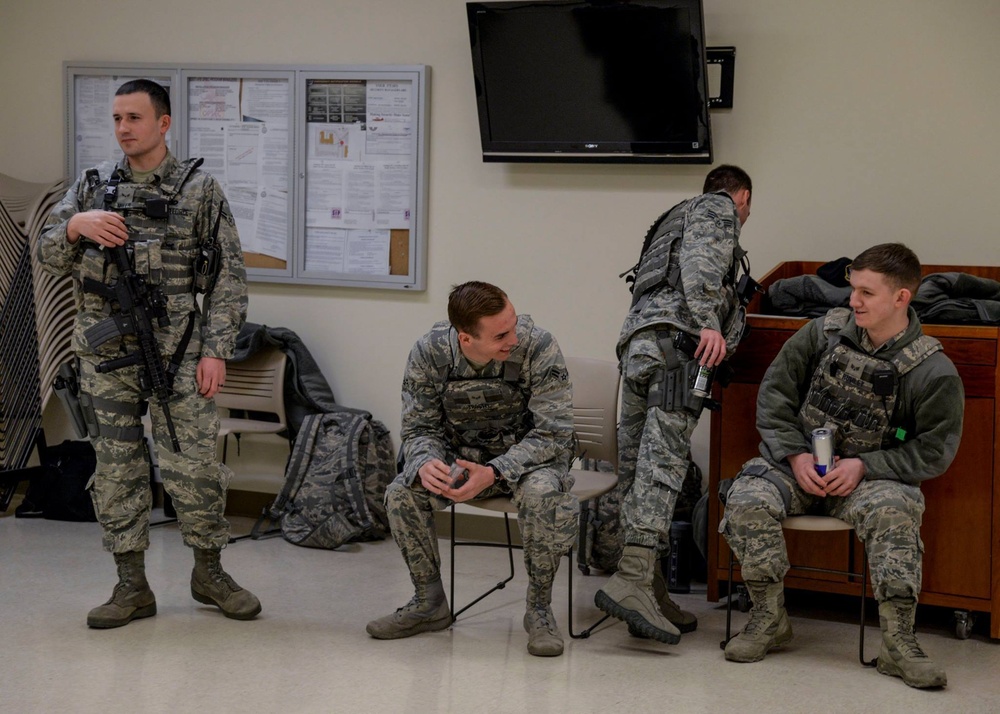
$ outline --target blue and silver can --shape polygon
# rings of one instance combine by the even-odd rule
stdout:
[[[834,440],[833,429],[826,427],[813,429],[812,436],[812,443],[815,469],[821,477],[834,468]]]

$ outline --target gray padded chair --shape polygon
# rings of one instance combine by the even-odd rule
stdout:
[[[226,460],[229,435],[249,433],[260,434],[277,434],[287,427],[284,400],[284,380],[287,355],[277,347],[267,346],[244,360],[237,362],[227,362],[225,384],[215,396],[217,407],[228,410],[226,415],[220,414],[219,438],[222,444],[222,462]],[[231,416],[234,411],[266,413],[275,415],[277,421]]]

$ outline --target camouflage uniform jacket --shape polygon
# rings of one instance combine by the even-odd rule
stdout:
[[[478,371],[464,356],[459,346],[457,331],[446,322],[438,323],[414,345],[409,356],[403,381],[401,437],[408,484],[412,483],[420,466],[435,458],[446,462],[455,454],[478,463],[493,465],[509,483],[517,483],[524,474],[549,466],[567,470],[573,458],[574,436],[572,409],[572,388],[563,356],[555,339],[549,332],[535,326],[529,315],[520,315],[516,327],[518,343],[506,362],[494,360]],[[520,361],[517,387],[525,398],[525,415],[511,435],[512,446],[505,449],[482,449],[463,442],[449,423],[442,397],[449,382],[486,379],[503,380],[506,363]]]
[[[904,430],[905,440],[890,439],[889,446],[858,455],[866,469],[865,478],[894,480],[913,485],[941,474],[949,467],[959,446],[964,412],[964,392],[962,382],[952,362],[941,350],[928,357],[897,380],[895,405],[890,418],[890,428]],[[800,412],[805,394],[821,357],[829,348],[822,317],[810,321],[786,342],[768,369],[761,384],[757,404],[757,427],[762,439],[760,451],[765,459],[783,472],[791,474],[787,456],[811,452],[811,435],[802,423]],[[922,334],[922,327],[912,306],[909,310],[909,325],[899,338],[888,342],[872,354],[888,360],[902,352]],[[863,330],[857,327],[853,314],[839,334],[840,339],[861,349]]]
[[[204,311],[204,318],[197,320],[186,354],[227,359],[233,355],[236,337],[246,316],[247,300],[246,278],[240,242],[230,208],[220,185],[210,174],[195,169],[188,174],[189,163],[177,161],[169,152],[146,185],[133,183],[131,170],[124,161],[114,209],[125,217],[136,258],[136,272],[145,275],[151,284],[159,284],[166,296],[170,326],[155,328],[162,355],[171,357],[187,326],[189,313]],[[72,273],[77,314],[74,336],[74,349],[79,356],[95,354],[83,337],[84,331],[109,316],[106,298],[82,290],[82,278],[89,277],[104,283],[114,282],[115,266],[106,266],[103,252],[98,245],[82,237],[74,245],[67,241],[67,223],[74,214],[95,208],[95,196],[103,195],[104,186],[117,165],[107,161],[97,167],[101,183],[93,187],[83,174],[49,216],[36,256],[44,269],[59,276]],[[200,308],[193,292],[193,266],[201,245],[210,237],[221,211],[218,234],[220,267],[213,291],[205,297]],[[167,198],[170,202],[167,220],[144,217],[141,207],[148,198]],[[100,357],[113,357],[132,350],[131,336],[110,339],[96,351]]]
[[[730,281],[737,255],[744,253],[739,245],[740,223],[736,207],[731,197],[724,193],[707,193],[691,199],[684,204],[684,226],[679,250],[673,248],[670,260],[671,266],[676,262],[680,268],[682,291],[665,284],[652,291],[647,301],[636,304],[625,318],[617,346],[618,356],[622,356],[632,335],[645,328],[671,325],[697,336],[706,328],[718,331],[726,337],[728,353],[734,352],[742,332],[742,313],[735,294],[735,287]]]

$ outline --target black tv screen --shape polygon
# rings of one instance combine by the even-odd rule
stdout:
[[[484,161],[712,163],[702,0],[558,0],[554,2],[469,2],[467,8]]]

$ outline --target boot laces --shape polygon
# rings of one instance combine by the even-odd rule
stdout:
[[[235,582],[231,576],[223,569],[219,560],[211,560],[208,565],[208,570],[210,578],[216,585],[229,589],[230,592],[235,592],[241,589]]]
[[[771,613],[763,606],[755,606],[751,607],[750,618],[743,630],[743,634],[752,638],[764,633],[773,623],[776,618],[770,617]]]
[[[127,582],[124,580],[119,580],[113,590],[111,598],[104,604],[115,604],[122,605],[124,604],[128,593],[131,588],[131,583]]]
[[[898,623],[898,629],[895,635],[895,644],[897,649],[905,659],[928,659],[928,657],[917,642],[914,630],[908,618],[900,617]]]
[[[112,595],[106,604],[116,604],[123,605],[128,595],[132,591],[140,590],[136,584],[136,580],[131,570],[127,564],[123,562],[117,566],[118,576],[118,581],[113,590]]]
[[[546,607],[540,607],[536,606],[531,608],[531,612],[529,619],[535,628],[544,629],[554,635],[555,631],[554,618],[550,608]]]
[[[422,602],[418,595],[414,594],[406,604],[396,610],[397,613],[404,612],[416,612],[420,610]]]
[[[411,598],[404,606],[397,608],[396,613],[410,614],[410,613],[421,616],[425,616],[438,608],[440,604],[433,603],[428,597],[422,597],[419,593],[415,593]]]

